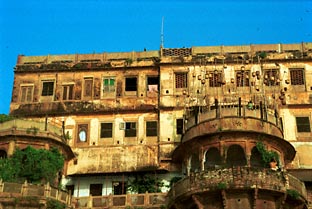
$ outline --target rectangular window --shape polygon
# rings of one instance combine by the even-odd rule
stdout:
[[[157,121],[146,121],[146,136],[157,136],[158,133],[156,132],[158,132],[157,129],[158,131],[157,126]]]
[[[310,121],[309,117],[296,117],[297,131],[298,132],[311,132]]]
[[[304,85],[304,69],[300,68],[295,68],[293,69],[289,69],[290,71],[291,85]]]
[[[44,96],[53,96],[54,92],[54,81],[43,81],[42,84],[42,91],[41,95]]]
[[[176,119],[176,133],[179,134],[183,134],[183,119]]]
[[[221,87],[222,73],[216,70],[217,71],[212,72],[209,72],[208,76],[209,78],[209,87]]]
[[[187,88],[188,84],[187,86],[188,83],[187,80],[187,75],[189,75],[185,72],[177,72],[179,73],[175,73],[175,87],[178,88]]]
[[[111,123],[101,123],[100,138],[112,138],[112,136],[113,124]]]
[[[159,77],[148,77],[147,80],[147,91],[152,92],[158,92],[159,82]]]
[[[74,85],[72,84],[70,85],[63,85],[63,100],[72,100],[73,98],[73,89]]]
[[[125,125],[125,137],[136,137],[136,122],[126,122]]]
[[[88,141],[88,124],[78,124],[77,129],[78,129],[77,134],[77,142],[80,143],[84,143]]]
[[[119,195],[126,194],[127,189],[127,185],[126,182],[114,181],[112,182],[113,190],[113,194],[115,195]]]
[[[248,71],[237,71],[236,74],[236,86],[239,87],[249,86],[249,80],[250,72]]]
[[[277,69],[268,69],[270,70],[265,70],[264,73],[264,84],[267,86],[274,86],[279,85],[279,74]]]
[[[84,81],[84,91],[83,93],[84,97],[88,98],[89,96],[89,98],[92,97],[93,82],[93,78],[85,78]]]
[[[137,91],[137,78],[135,77],[128,77],[130,78],[126,78],[125,91]]]
[[[106,93],[111,92],[115,92],[115,78],[103,78],[103,92]]]
[[[103,186],[102,184],[90,184],[89,194],[92,196],[102,196],[102,192]]]
[[[21,102],[32,102],[33,88],[33,86],[21,86]]]
[[[66,189],[71,196],[75,195],[74,194],[74,192],[75,186],[73,185],[66,185]]]

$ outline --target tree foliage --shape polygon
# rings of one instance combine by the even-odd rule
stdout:
[[[35,183],[41,182],[44,183],[49,182],[53,184],[58,172],[61,171],[64,165],[64,158],[57,148],[51,148],[50,150],[40,149],[35,149],[29,145],[25,150],[16,149],[12,157],[4,159],[0,159],[0,177],[5,181],[9,181],[13,182],[27,180],[28,182]]]
[[[5,114],[0,114],[0,123],[1,123],[15,119],[13,117]]]
[[[257,142],[256,147],[259,152],[260,152],[261,156],[262,163],[263,163],[265,167],[268,167],[269,163],[273,160],[277,162],[279,165],[279,157],[277,152],[273,151],[271,151],[267,150],[262,142]]]
[[[161,192],[161,187],[163,186],[163,182],[157,178],[147,175],[139,175],[135,176],[134,180],[130,182],[130,185],[128,186],[128,190],[132,192],[139,193],[147,193],[145,192],[152,193]]]

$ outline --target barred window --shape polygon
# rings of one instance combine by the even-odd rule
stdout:
[[[279,80],[279,74],[277,69],[268,69],[270,70],[265,70],[264,73],[264,84],[267,86],[274,86],[279,85],[278,78]]]
[[[187,73],[181,72],[177,73],[175,73],[175,87],[178,88],[187,88]]]
[[[213,71],[215,72],[210,72],[209,75],[209,87],[219,87],[221,86],[222,74],[222,73],[218,71]]]
[[[146,121],[146,136],[157,136],[157,121]]]
[[[295,69],[290,69],[290,75],[291,81],[291,85],[304,85],[304,69],[300,68],[293,68]]]
[[[249,82],[250,72],[248,71],[237,71],[236,74],[236,86],[238,87],[249,86]]]
[[[41,95],[44,96],[52,96],[54,91],[54,81],[43,81],[42,86],[42,91]]]
[[[100,138],[112,138],[112,136],[113,124],[111,123],[101,123]]]
[[[311,132],[310,121],[309,117],[296,117],[297,131],[298,132]]]

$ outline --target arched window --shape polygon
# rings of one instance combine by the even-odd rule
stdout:
[[[247,164],[247,162],[244,150],[241,146],[237,145],[232,145],[228,148],[227,153],[226,164],[229,166],[243,166]]]
[[[221,165],[222,163],[222,159],[219,151],[216,147],[213,147],[209,148],[205,155],[205,161],[204,168],[207,169],[213,167],[213,168],[217,165]]]
[[[253,167],[263,167],[262,161],[262,157],[261,154],[256,147],[256,146],[251,150],[250,165]]]
[[[193,154],[191,157],[191,169],[190,171],[192,172],[196,172],[200,171],[200,165],[199,158],[198,154]]]
[[[0,159],[3,158],[7,158],[7,152],[4,150],[0,150]]]

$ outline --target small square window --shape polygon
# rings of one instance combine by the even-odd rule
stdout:
[[[295,69],[290,69],[291,85],[304,85],[304,69],[300,68],[299,69],[293,68]]]
[[[137,91],[137,78],[135,77],[129,77],[131,78],[126,78],[125,91]]]
[[[311,132],[310,121],[309,117],[296,117],[297,131],[298,132]]]
[[[147,80],[147,91],[152,92],[158,92],[159,84],[159,77],[148,77]]]
[[[158,131],[157,126],[157,121],[146,121],[146,136],[157,136],[157,129]]]
[[[279,85],[279,74],[277,69],[269,69],[264,71],[264,84],[267,86],[274,86]]]
[[[126,122],[125,125],[125,137],[136,137],[136,122]]]
[[[239,87],[249,86],[249,78],[250,72],[248,71],[237,71],[236,74],[236,86]]]
[[[216,70],[215,71],[209,72],[208,76],[209,78],[209,87],[221,87],[221,85],[222,73]]]
[[[189,75],[185,72],[178,72],[180,73],[175,73],[175,87],[178,88],[187,88],[188,84],[187,86],[187,75]]]
[[[42,91],[41,95],[44,96],[53,96],[54,90],[54,81],[43,81],[42,86]]]
[[[113,124],[111,123],[101,123],[100,138],[112,138],[112,136]]]

